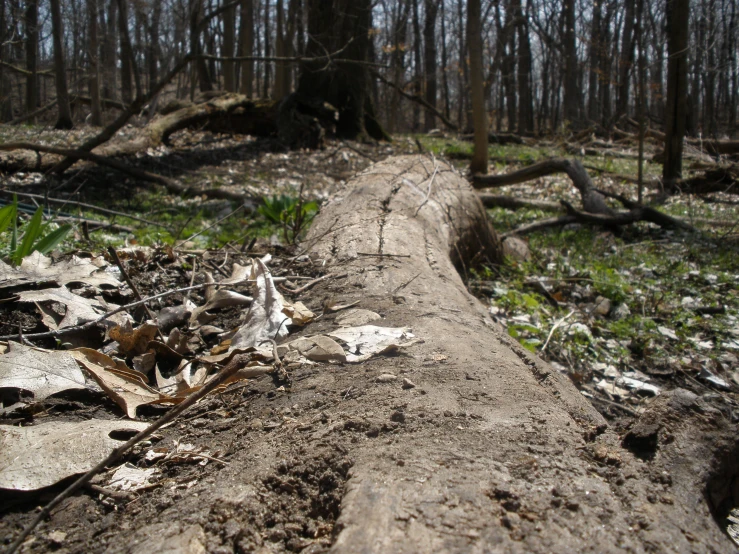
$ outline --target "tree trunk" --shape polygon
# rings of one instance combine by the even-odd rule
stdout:
[[[422,97],[422,74],[421,41],[421,34],[418,7],[418,3],[422,0],[409,0],[412,4],[412,18],[414,45],[413,46],[413,59],[414,75],[413,84],[414,94],[418,97]],[[414,103],[412,107],[412,132],[418,132],[420,128],[420,109],[418,105]]]
[[[113,99],[117,98],[117,60],[116,55],[117,21],[117,0],[109,0],[107,22],[104,16],[104,10],[100,10],[101,24],[101,29],[106,30],[103,34],[102,57],[101,72],[103,76],[102,89],[104,99]]]
[[[190,30],[190,51],[195,57],[203,53],[201,44],[199,28],[199,23],[203,14],[203,0],[190,0],[189,4]],[[207,92],[213,90],[211,78],[205,59],[199,57],[192,63],[191,84],[190,94],[191,96],[191,101],[194,97],[196,84],[198,85],[201,92]]]
[[[617,107],[615,117],[617,119],[622,116],[628,115],[629,89],[631,74],[634,58],[634,49],[635,45],[634,34],[635,4],[636,0],[625,0],[624,27],[622,38],[622,42],[621,53],[619,61],[619,77],[617,103]]]
[[[520,0],[516,2],[516,15],[517,22],[516,26],[518,42],[518,64],[517,79],[519,96],[518,103],[518,133],[523,135],[533,131],[533,100],[531,76],[532,66],[532,54],[529,39],[528,17],[530,2],[527,6],[527,11],[525,15],[521,10]]]
[[[247,57],[253,55],[254,37],[254,11],[253,0],[242,0],[240,5],[241,9],[240,40],[240,55]],[[250,98],[253,96],[254,62],[252,61],[241,62],[241,77],[240,92]]]
[[[384,140],[389,138],[375,118],[371,99],[368,69],[366,65],[335,62],[327,67],[324,61],[304,63],[301,72],[297,94],[307,99],[319,99],[333,105],[339,113],[336,128],[337,135],[343,138],[356,139],[367,135],[374,139]],[[308,5],[308,32],[311,38],[306,49],[306,57],[319,57],[342,49],[342,58],[363,62],[368,60],[371,23],[371,0],[309,0]]]
[[[34,112],[38,106],[38,84],[37,71],[38,49],[38,4],[37,0],[27,0],[24,16],[25,20],[25,43],[26,69],[28,72],[26,79],[26,94],[25,109],[27,114]]]
[[[222,54],[225,57],[232,57],[234,54],[235,42],[235,26],[236,8],[235,6],[224,11],[222,18],[223,24],[223,31]],[[224,61],[222,66],[223,74],[224,89],[228,92],[236,92],[236,81],[235,62],[229,61]]]
[[[120,50],[121,84],[121,95],[122,101],[126,104],[130,104],[133,99],[132,63],[131,48],[130,42],[128,38],[128,0],[117,0],[118,4],[118,13]]]
[[[284,0],[276,0],[275,28],[275,57],[286,57],[285,31],[284,30],[285,25]],[[289,93],[287,88],[286,75],[287,65],[276,61],[275,66],[275,76],[273,92],[274,99],[280,100]]]
[[[6,77],[4,73],[3,67],[0,66],[0,124],[13,120],[12,97],[12,86],[10,78]],[[0,4],[0,60],[9,63],[11,60],[10,56],[11,48],[7,43],[9,36],[6,32],[8,28],[8,10],[5,1]]]
[[[600,33],[601,19],[601,0],[593,0],[590,38],[589,51],[589,75],[588,98],[588,117],[592,123],[600,121],[599,97],[598,93],[599,77],[601,62],[602,49]]]
[[[56,129],[71,129],[73,125],[70,108],[63,49],[63,34],[62,21],[59,0],[50,0],[50,4],[52,24],[53,45],[54,59],[55,83],[57,99],[58,116],[55,126]]]
[[[565,67],[564,82],[564,118],[571,129],[577,128],[579,124],[579,92],[577,82],[577,56],[576,41],[575,18],[575,0],[563,0],[563,21],[564,31],[563,42]]]
[[[480,0],[468,0],[467,7],[468,16],[467,29],[468,33],[467,42],[469,49],[471,90],[474,128],[474,150],[470,168],[472,174],[478,173],[483,174],[487,173],[488,155],[488,120],[484,102],[483,89],[481,10]]]
[[[102,112],[100,98],[99,67],[98,59],[99,51],[97,31],[98,27],[98,4],[97,0],[87,0],[88,28],[88,38],[89,78],[88,83],[91,101],[91,117],[90,124],[97,126],[102,126]]]
[[[437,50],[436,23],[439,4],[440,0],[425,0],[425,14],[423,35],[424,37],[424,78],[425,86],[424,97],[427,103],[436,108],[437,102]],[[429,110],[426,109],[424,119],[424,129],[427,133],[435,127],[435,114]]]
[[[687,55],[690,7],[690,0],[667,0],[668,57],[668,63],[665,156],[663,170],[663,177],[666,186],[672,187],[677,179],[681,178],[683,142],[685,132],[687,103],[687,86],[688,60]]]
[[[149,36],[148,70],[149,86],[148,91],[151,91],[153,86],[158,82],[159,78],[158,67],[160,55],[159,34],[162,6],[161,2],[154,1],[151,19],[151,24],[149,30]]]

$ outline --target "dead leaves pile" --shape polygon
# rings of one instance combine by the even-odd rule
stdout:
[[[0,343],[0,416],[14,423],[35,423],[27,428],[0,424],[0,488],[28,491],[49,486],[70,475],[86,471],[123,441],[147,426],[144,422],[95,419],[79,422],[44,420],[45,402],[51,396],[77,393],[76,401],[99,402],[102,393],[115,402],[130,420],[138,419],[140,406],[168,407],[180,403],[214,377],[219,369],[239,354],[245,365],[215,391],[223,391],[232,383],[271,373],[277,355],[288,370],[307,364],[360,362],[374,355],[394,352],[416,341],[408,328],[395,329],[371,325],[381,316],[366,310],[347,310],[337,321],[344,326],[324,335],[304,336],[285,343],[288,333],[313,321],[317,316],[301,302],[292,303],[283,297],[268,267],[271,256],[250,260],[244,265],[233,263],[231,274],[217,281],[210,272],[201,272],[205,302],[199,306],[180,293],[180,304],[162,308],[153,319],[137,324],[127,311],[112,303],[110,298],[132,300],[134,295],[102,257],[88,259],[76,257],[57,263],[36,253],[15,269],[0,262],[0,295],[6,302],[33,303],[43,324],[57,335],[66,350],[48,350],[13,340]],[[174,448],[152,447],[144,455],[148,463],[206,462],[219,459],[217,454],[193,445],[176,443]],[[129,492],[150,486],[154,473],[147,469],[120,467],[112,474],[111,488]],[[227,331],[213,326],[218,310],[234,307],[244,310],[239,325]],[[139,263],[158,254],[144,249],[128,254]],[[204,345],[216,338],[217,345],[204,353]],[[178,256],[168,249],[170,261]]]

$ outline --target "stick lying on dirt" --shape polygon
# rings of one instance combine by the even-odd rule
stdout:
[[[134,446],[177,417],[224,382],[241,368],[250,359],[250,355],[238,354],[213,378],[195,393],[173,408],[169,412],[125,443],[111,452],[111,454],[86,473],[80,477],[41,509],[36,517],[23,530],[6,551],[6,554],[14,554],[38,524],[50,515],[52,510],[64,500],[88,483],[94,476],[119,459]]]
[[[166,297],[178,293],[207,287],[217,285],[217,283],[205,283],[163,292],[159,294],[144,298],[117,308],[106,313],[100,316],[96,319],[79,325],[68,327],[54,331],[28,334],[23,334],[23,338],[28,339],[36,339],[43,338],[60,337],[73,332],[90,329],[111,316],[154,300]],[[19,334],[10,335],[0,336],[0,340],[5,341],[19,339]]]

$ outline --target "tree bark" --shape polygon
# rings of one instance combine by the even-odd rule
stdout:
[[[579,124],[579,97],[578,82],[576,38],[575,21],[575,0],[563,0],[563,20],[564,32],[563,41],[565,69],[564,78],[564,117],[567,123],[572,129],[576,129]]]
[[[254,38],[254,11],[253,0],[242,0],[240,5],[241,11],[240,38],[240,55],[248,57],[253,55]],[[242,62],[241,69],[241,75],[240,92],[250,98],[252,97],[253,93],[254,65],[253,61]]]
[[[0,64],[0,124],[13,120],[12,97],[12,89],[11,80],[4,75],[4,69]],[[11,49],[10,45],[6,44],[10,34],[6,34],[8,28],[7,23],[8,16],[7,14],[8,10],[5,1],[0,4],[0,44],[0,59],[6,63],[10,61],[10,53]]]
[[[236,6],[225,10],[222,15],[223,29],[222,55],[226,57],[231,57],[234,55],[235,41],[235,28]],[[228,92],[236,92],[236,80],[235,63],[230,61],[224,61],[222,66],[224,83],[224,89]]]
[[[424,37],[424,82],[425,86],[424,95],[426,102],[436,109],[437,103],[437,50],[436,23],[439,5],[440,0],[425,0]],[[427,132],[435,128],[435,113],[426,109],[424,119],[424,130]]]
[[[120,44],[121,84],[121,95],[122,101],[126,104],[130,104],[133,99],[132,51],[128,33],[128,0],[117,0],[118,6],[118,28]]]
[[[319,99],[334,106],[339,113],[335,131],[339,137],[353,139],[368,137],[378,140],[385,140],[389,138],[375,118],[370,92],[369,70],[366,65],[339,62],[327,66],[325,62],[305,62],[302,67],[297,92],[298,96],[313,100]],[[359,61],[368,61],[372,8],[370,0],[309,0],[308,5],[308,32],[311,37],[306,49],[306,57],[320,57],[328,53],[341,51],[342,58]]]
[[[102,126],[102,112],[100,98],[99,62],[98,25],[98,0],[87,0],[88,30],[88,45],[89,75],[88,85],[91,102],[91,117],[90,124],[97,126]]]
[[[467,28],[468,34],[467,41],[469,48],[471,92],[474,128],[474,149],[473,156],[470,166],[470,171],[473,175],[477,173],[482,174],[487,173],[488,163],[488,120],[484,102],[483,89],[481,18],[481,11],[480,0],[468,0],[467,7],[468,17]]]
[[[37,63],[38,59],[38,4],[37,0],[27,0],[24,16],[25,22],[25,42],[26,70],[29,72],[26,78],[26,86],[25,109],[27,114],[31,114],[37,109],[39,100],[38,95]]]
[[[56,93],[58,114],[55,129],[71,129],[73,126],[67,86],[66,70],[63,49],[63,34],[62,21],[59,0],[50,0],[50,7],[52,23],[53,49]]]
[[[689,0],[667,0],[667,8],[668,50],[669,56],[668,65],[665,154],[663,169],[663,178],[667,187],[672,187],[681,176],[682,167],[683,138],[685,133],[687,106],[687,88],[688,60],[687,55],[690,6]]]
[[[148,62],[148,72],[149,86],[147,90],[150,91],[158,81],[159,77],[159,70],[158,66],[160,57],[160,30],[159,32],[162,9],[162,3],[154,0],[150,26],[149,29]]]

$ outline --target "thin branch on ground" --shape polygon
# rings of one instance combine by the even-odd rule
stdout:
[[[204,288],[208,286],[218,285],[218,283],[204,283],[168,291],[155,295],[121,306],[102,315],[96,319],[79,325],[67,327],[58,330],[40,333],[24,334],[25,339],[56,338],[71,333],[90,329],[112,316],[121,312],[126,311],[151,301],[156,300],[179,293]],[[5,341],[19,339],[19,334],[0,336],[0,340]]]

